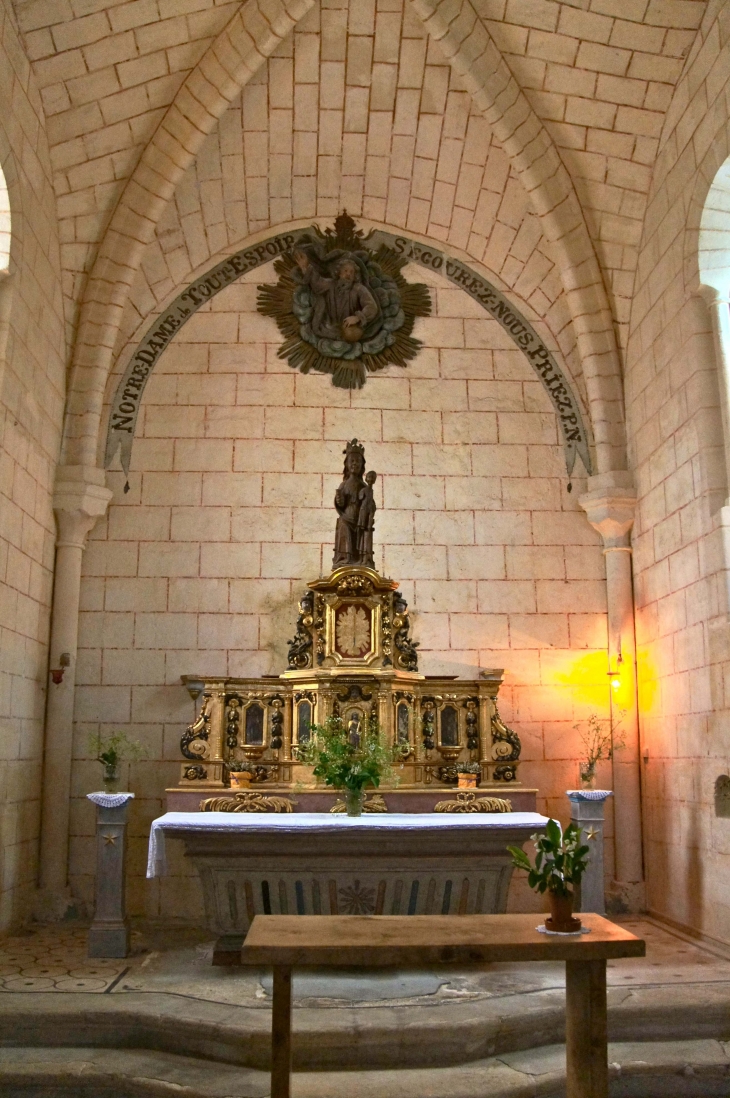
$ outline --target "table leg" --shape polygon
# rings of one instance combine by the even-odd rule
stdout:
[[[566,961],[566,1098],[608,1098],[607,1016],[606,995],[606,960]]]
[[[273,966],[272,1038],[271,1081],[271,1098],[290,1098],[291,1052],[291,993],[292,971],[289,966]]]

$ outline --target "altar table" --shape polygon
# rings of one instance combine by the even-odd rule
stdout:
[[[459,915],[504,912],[513,865],[507,845],[522,845],[534,832],[543,830],[548,819],[536,813],[433,814],[393,813],[351,817],[323,813],[271,814],[169,813],[152,822],[147,877],[165,873],[165,839],[180,837],[202,880],[207,926],[217,936],[214,964],[240,964],[240,945],[256,915]]]
[[[597,914],[580,914],[590,933],[577,936],[549,936],[536,931],[541,917],[531,914],[466,915],[456,920],[436,915],[406,918],[395,916],[333,917],[255,917],[241,952],[242,964],[273,966],[271,1098],[290,1098],[291,1052],[291,974],[294,966],[425,968],[442,964],[459,964],[463,966],[500,961],[566,961],[566,1098],[608,1098],[606,959],[645,956],[645,942]]]

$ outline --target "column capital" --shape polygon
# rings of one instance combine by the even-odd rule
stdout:
[[[625,549],[629,547],[629,534],[633,524],[637,500],[632,475],[629,471],[613,471],[588,478],[588,491],[579,497],[579,504],[585,510],[589,522],[601,535],[606,549]]]
[[[697,290],[698,295],[704,300],[708,307],[722,303],[726,304],[730,304],[730,286],[726,286],[722,288],[713,285],[703,284]]]
[[[113,493],[106,487],[104,470],[93,467],[79,466],[58,466],[54,490],[53,504],[57,525],[56,546],[72,546],[85,549],[86,538],[98,519],[105,514]]]

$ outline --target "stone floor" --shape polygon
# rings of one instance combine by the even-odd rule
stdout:
[[[271,979],[266,971],[212,967],[212,943],[202,931],[145,925],[134,930],[132,955],[123,961],[88,960],[85,951],[86,930],[77,927],[39,928],[0,941],[0,1094],[49,1098],[73,1092],[113,1098],[150,1094],[232,1098],[256,1098],[267,1093]],[[405,1098],[529,1098],[560,1095],[563,1082],[564,970],[562,964],[488,964],[469,972],[446,969],[424,972],[352,971],[302,972],[295,975],[295,1098],[376,1098],[398,1092]],[[687,940],[648,919],[631,919],[624,925],[647,940],[647,958],[610,962],[608,972],[613,1097],[626,1098],[730,1098],[730,954]]]

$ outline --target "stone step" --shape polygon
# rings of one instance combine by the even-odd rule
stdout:
[[[262,1098],[269,1094],[269,1076],[265,1072],[144,1049],[54,1048],[0,1048],[0,1096],[20,1098],[61,1098],[72,1094],[97,1098]],[[292,1098],[384,1098],[395,1094],[406,1098],[564,1098],[565,1070],[564,1046],[553,1045],[443,1068],[299,1073],[293,1077]],[[730,1043],[710,1040],[618,1043],[609,1046],[610,1098],[726,1098],[730,1092]]]
[[[294,1061],[299,1071],[399,1069],[412,1066],[442,1068],[560,1042],[564,1037],[564,989],[548,988],[539,991],[420,1006],[335,1006],[328,1009],[302,1006],[294,1010]],[[176,1055],[199,1057],[265,1071],[268,1065],[270,1046],[270,1000],[262,999],[258,1007],[240,1006],[171,994],[131,992],[121,994],[41,993],[0,995],[0,1045],[44,1046],[49,1045],[107,1048],[140,1047]],[[697,985],[634,986],[609,989],[609,1037],[614,1041],[629,1041],[639,1033],[646,1040],[659,1042],[710,1039],[730,1042],[730,984],[722,982]]]

